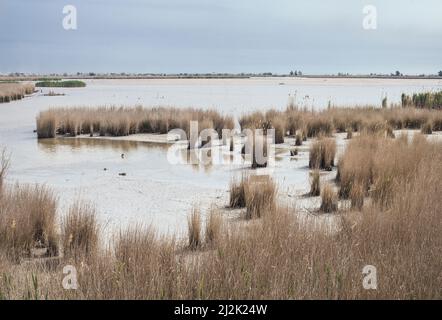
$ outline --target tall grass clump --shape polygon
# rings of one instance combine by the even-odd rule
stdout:
[[[155,257],[158,253],[158,240],[155,231],[151,228],[147,228],[137,225],[121,230],[114,239],[113,244],[115,258],[118,264],[120,264],[125,272],[134,272],[139,268],[144,268],[151,263],[153,264],[157,257]]]
[[[369,188],[373,181],[373,157],[378,145],[383,138],[377,135],[370,135],[364,134],[351,140],[348,145],[344,153],[341,157],[338,162],[337,182],[339,185],[339,196],[345,199],[349,198],[352,186],[357,184],[363,186],[364,193],[368,192]]]
[[[271,124],[271,128],[275,129],[274,130],[274,134],[275,144],[279,144],[284,143],[284,138],[286,135],[286,127],[284,119],[279,118],[275,118]]]
[[[245,188],[247,187],[245,186],[249,184],[249,177],[242,175],[241,179],[238,181],[239,180],[234,180],[232,179],[230,183],[230,194],[229,207],[232,208],[242,208],[246,207]]]
[[[211,209],[209,213],[206,221],[205,230],[205,243],[210,247],[211,247],[219,243],[221,235],[222,222],[222,218],[219,213],[215,210]]]
[[[91,206],[77,202],[72,206],[69,209],[68,213],[63,217],[62,224],[62,234],[63,252],[65,257],[80,258],[89,258],[95,255],[97,252],[99,236],[99,229],[94,208]]]
[[[428,134],[428,135],[432,134],[432,124],[429,122],[427,122],[421,129],[421,133],[424,134]]]
[[[319,196],[320,194],[320,175],[319,170],[315,170],[311,173],[310,174],[310,190],[309,195],[314,197],[315,196]]]
[[[311,145],[310,149],[309,160],[309,168],[314,169],[322,169],[326,170],[331,171],[334,164],[334,160],[336,152],[336,141],[332,138],[323,138],[321,137]]]
[[[202,244],[201,231],[201,215],[199,210],[195,208],[194,207],[191,214],[188,218],[188,245],[189,249],[194,250],[198,249]]]
[[[301,146],[303,141],[302,135],[301,133],[297,133],[295,137],[295,145],[297,146]]]
[[[324,114],[321,113],[316,115],[306,116],[305,118],[306,134],[308,138],[312,138],[322,136],[331,136],[333,132],[334,127],[331,119]]]
[[[153,229],[140,226],[133,226],[120,231],[113,241],[113,252],[103,252],[90,266],[87,272],[83,273],[83,286],[90,288],[100,287],[100,299],[164,299],[175,295],[176,289],[181,282],[178,278],[180,274],[184,276],[185,270],[180,267],[182,260],[176,254],[176,244],[174,239],[159,237]],[[100,277],[93,276],[100,274]]]
[[[320,211],[324,213],[332,213],[338,210],[338,197],[332,185],[330,184],[326,184],[323,189],[321,193],[321,202]]]
[[[418,167],[426,156],[431,155],[435,153],[435,146],[427,141],[423,135],[415,135],[411,141],[404,137],[395,141],[385,141],[379,145],[373,160],[373,171],[374,175],[373,179],[372,194],[373,200],[382,207],[390,207],[395,190],[398,184],[407,183],[417,171]]]
[[[276,208],[276,201],[277,191],[276,186],[272,178],[268,176],[254,176],[245,187],[246,211],[245,217],[248,219],[259,218]]]
[[[360,203],[365,195],[369,193],[375,202],[383,207],[389,207],[396,185],[400,183],[406,183],[416,171],[416,167],[420,165],[425,154],[431,153],[433,148],[426,140],[423,136],[415,135],[412,141],[408,141],[406,135],[394,140],[374,135],[368,135],[355,138],[351,141],[339,162],[339,183],[340,187],[339,194],[342,198],[350,198],[356,207],[360,207]]]
[[[38,139],[53,138],[55,138],[57,129],[56,126],[56,121],[55,114],[51,113],[52,112],[48,112],[44,114],[40,114],[37,118],[37,135]]]
[[[2,193],[2,198],[0,202],[0,245],[4,250],[8,256],[17,261],[21,258],[31,257],[33,249],[45,249],[45,256],[54,256],[58,254],[58,235],[56,231],[56,200],[52,192],[45,187],[35,186],[23,186],[17,185]]]
[[[366,194],[365,186],[361,183],[357,183],[352,185],[350,192],[351,208],[355,209],[360,210],[363,208],[364,202],[365,192]]]

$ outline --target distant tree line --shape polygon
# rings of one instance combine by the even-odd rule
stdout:
[[[290,76],[302,76],[302,72],[300,71],[296,70],[294,71],[290,71]]]

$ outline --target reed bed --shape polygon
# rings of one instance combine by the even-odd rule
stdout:
[[[19,100],[23,98],[27,95],[32,94],[35,90],[35,88],[34,84],[30,83],[1,83],[0,81],[0,103],[6,103],[12,101]]]
[[[266,216],[245,228],[231,228],[221,234],[213,251],[194,251],[189,255],[180,251],[181,243],[173,239],[158,238],[152,229],[131,228],[121,232],[112,250],[103,249],[83,267],[78,264],[79,288],[68,292],[60,289],[60,277],[63,264],[54,269],[39,267],[23,269],[2,259],[1,271],[8,280],[0,282],[1,297],[8,299],[39,298],[78,299],[255,299],[259,298],[278,299],[441,299],[442,293],[439,283],[441,257],[436,253],[441,243],[440,222],[442,158],[442,149],[437,148],[437,155],[433,154],[424,157],[423,163],[406,183],[396,185],[390,209],[386,211],[374,204],[363,208],[362,214],[356,219],[350,214],[341,215],[341,227],[333,233],[326,228],[314,229],[304,220],[300,220],[289,209],[276,208],[272,216]],[[365,290],[362,285],[363,277],[362,270],[365,265],[374,265],[377,269],[378,290]],[[30,279],[31,272],[38,283],[36,293],[30,297],[27,292],[34,292],[34,283]]]
[[[38,280],[37,298],[125,299],[250,299],[262,297],[273,299],[362,299],[373,298],[408,299],[440,299],[442,293],[437,280],[441,258],[434,253],[442,238],[439,231],[440,185],[440,163],[430,162],[432,167],[422,166],[409,185],[399,185],[395,198],[395,204],[389,212],[385,212],[373,205],[365,209],[359,220],[353,221],[351,216],[342,216],[342,228],[336,233],[312,231],[306,224],[284,209],[278,209],[277,214],[245,229],[234,228],[222,236],[215,250],[189,259],[179,253],[179,244],[172,240],[158,239],[151,230],[132,229],[121,233],[113,251],[103,250],[84,268],[78,268],[79,288],[68,294],[59,289],[60,283],[53,280],[62,270],[49,271],[45,269],[17,270],[18,266],[2,261],[2,271],[9,280],[0,282],[0,291],[5,299],[27,297],[26,293],[33,285],[28,276],[31,271]],[[362,267],[368,264],[377,266],[379,290],[364,290],[362,286]],[[48,273],[53,275],[46,281],[42,281]]]
[[[69,88],[86,87],[86,83],[82,81],[78,80],[67,80],[63,81],[59,80],[44,80],[42,81],[36,82],[35,86],[38,87],[58,87]]]
[[[71,108],[61,108],[51,109],[41,112],[37,118],[37,134],[39,138],[54,138],[57,134],[73,136],[84,134],[104,136],[126,136],[131,134],[144,133],[156,133],[165,134],[174,129],[183,129],[189,139],[190,135],[190,121],[197,121],[199,131],[206,129],[215,129],[221,138],[223,129],[233,129],[234,125],[232,116],[224,116],[214,110],[207,110],[188,108],[184,109],[160,107],[147,109],[149,108],[136,107],[132,108],[120,107],[102,107],[96,108],[75,107]]]
[[[354,108],[335,107],[320,111],[313,111],[301,110],[294,108],[288,108],[284,111],[271,110],[266,113],[260,112],[256,112],[242,116],[239,121],[242,128],[259,127],[267,127],[282,128],[277,130],[277,143],[283,142],[283,137],[288,134],[296,137],[296,143],[301,143],[301,137],[312,138],[322,136],[329,136],[336,132],[347,132],[350,139],[353,132],[358,132],[363,131],[371,133],[384,133],[388,130],[407,129],[420,129],[427,123],[431,124],[433,130],[442,131],[442,113],[440,109],[426,109],[393,107],[389,108],[380,108],[367,106]]]
[[[424,158],[435,153],[435,145],[428,143],[423,136],[416,134],[411,141],[404,135],[395,140],[387,139],[379,136],[369,135],[358,137],[352,140],[341,158],[339,162],[339,183],[340,187],[339,194],[342,198],[346,198],[350,197],[356,207],[362,207],[361,202],[364,196],[369,194],[377,204],[383,207],[389,207],[391,203],[393,194],[397,184],[407,182],[417,170],[417,168],[422,162]]]
[[[26,196],[18,189],[12,187],[5,192],[11,195],[0,201],[1,256],[0,265],[3,279],[0,283],[0,297],[7,299],[280,299],[441,299],[440,272],[442,257],[439,253],[442,240],[440,229],[440,209],[442,205],[442,149],[440,143],[428,142],[419,135],[409,142],[406,138],[388,139],[376,136],[356,137],[350,141],[353,156],[362,140],[374,141],[371,182],[380,193],[379,198],[363,206],[360,213],[344,212],[337,216],[338,228],[332,229],[316,220],[302,219],[291,209],[278,206],[263,209],[260,219],[243,226],[232,224],[219,233],[218,240],[210,249],[199,246],[194,251],[187,250],[189,241],[166,237],[159,238],[152,229],[131,228],[119,233],[111,247],[100,246],[95,256],[88,260],[74,263],[77,269],[79,285],[77,290],[63,290],[61,286],[62,267],[73,262],[61,256],[58,265],[50,267],[46,264],[19,264],[5,251],[11,242],[4,236],[13,234],[11,216],[27,216],[35,210],[54,212],[52,197],[41,197],[42,192],[35,188],[27,189]],[[21,224],[20,234],[26,243],[35,243],[37,226],[44,225],[47,234],[52,228],[52,217],[43,224]],[[362,270],[367,264],[377,268],[377,290],[364,290]],[[20,205],[27,210],[10,210]],[[20,251],[16,254],[28,256],[28,252]],[[351,158],[344,154],[344,163]],[[46,199],[37,202],[31,199]]]
[[[242,116],[238,121],[243,129],[263,129],[265,136],[268,129],[275,129],[275,143],[283,143],[286,135],[296,135],[296,144],[300,145],[304,139],[322,136],[330,136],[335,132],[347,132],[350,138],[353,132],[362,131],[370,133],[387,133],[391,135],[393,129],[419,129],[430,125],[434,131],[442,131],[442,111],[431,109],[401,108],[400,107],[388,108],[362,107],[358,108],[330,108],[320,112],[294,109],[288,109],[284,111],[271,110],[265,113],[261,112],[256,112]],[[148,109],[140,107],[130,108],[117,107],[79,108],[64,108],[50,109],[39,114],[37,118],[37,133],[39,138],[54,138],[57,134],[75,136],[79,134],[122,136],[139,133],[166,133],[173,129],[182,129],[189,136],[190,120],[198,121],[200,130],[213,127],[221,137],[222,129],[234,129],[233,117],[222,115],[213,110],[167,108],[163,107]]]

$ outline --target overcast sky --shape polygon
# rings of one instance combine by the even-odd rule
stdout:
[[[49,73],[54,72],[124,72],[151,73],[261,72],[287,73],[291,70],[299,70],[311,74],[344,72],[355,73],[389,73],[398,70],[404,73],[435,73],[442,69],[442,0],[229,0],[0,0],[0,73],[17,72]],[[377,9],[377,30],[366,31],[362,27],[363,7],[368,4],[375,5]],[[78,30],[63,30],[63,7],[69,4],[76,6]]]

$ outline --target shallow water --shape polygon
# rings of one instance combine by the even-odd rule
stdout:
[[[387,93],[390,102],[399,102],[401,92],[412,92],[442,89],[442,80],[410,80],[276,79],[264,79],[212,80],[89,80],[86,88],[55,88],[50,90],[67,95],[53,97],[43,96],[49,89],[22,100],[0,105],[0,145],[5,146],[12,154],[12,163],[7,182],[42,183],[52,188],[60,199],[60,210],[62,214],[68,205],[78,198],[93,202],[97,208],[100,220],[108,232],[127,225],[138,223],[152,225],[161,232],[175,233],[186,229],[186,217],[193,206],[200,206],[206,211],[212,203],[220,207],[228,203],[228,185],[233,176],[240,176],[242,166],[233,165],[217,166],[173,165],[167,162],[167,146],[140,142],[81,139],[63,139],[38,141],[34,132],[36,115],[41,111],[53,106],[65,106],[130,105],[141,104],[147,106],[168,105],[180,107],[192,106],[205,108],[214,107],[223,112],[238,115],[255,109],[285,108],[289,94],[296,95],[298,104],[319,109],[325,107],[329,100],[338,105],[351,105],[380,104],[382,95]],[[280,150],[273,173],[279,185],[279,192],[290,201],[308,190],[308,164],[307,153],[302,151],[298,157],[292,159],[286,150]]]

